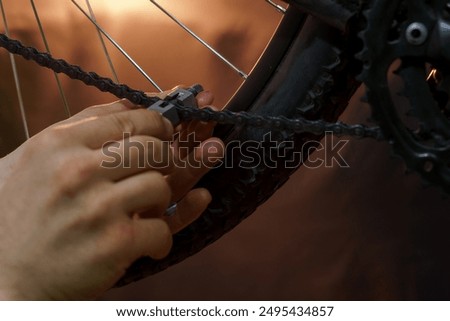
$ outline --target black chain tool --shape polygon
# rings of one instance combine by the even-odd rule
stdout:
[[[126,85],[114,83],[111,79],[100,76],[94,72],[86,72],[78,66],[70,64],[64,60],[53,58],[49,53],[39,52],[36,48],[24,46],[20,41],[11,39],[4,34],[0,34],[0,47],[4,48],[11,53],[32,61],[57,73],[62,73],[73,79],[80,80],[86,85],[95,87],[103,92],[108,92],[119,98],[124,98],[137,105],[141,105],[159,111],[176,125],[182,121],[197,120],[205,122],[213,121],[222,124],[263,128],[278,131],[285,131],[293,133],[309,133],[320,135],[331,133],[336,135],[355,136],[361,138],[371,138],[382,140],[383,136],[379,127],[368,127],[364,125],[350,125],[339,122],[332,123],[321,120],[309,120],[304,118],[290,119],[286,117],[272,117],[255,115],[245,112],[236,113],[227,110],[221,111],[215,111],[208,107],[200,109],[196,107],[194,98],[200,88],[195,86],[186,90],[179,90],[162,100],[156,97],[149,97],[144,92],[133,89]]]

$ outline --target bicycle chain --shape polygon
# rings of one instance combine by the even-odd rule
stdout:
[[[286,131],[292,133],[311,133],[316,135],[333,134],[340,136],[352,136],[360,138],[371,138],[379,140],[385,139],[379,127],[370,127],[359,124],[351,125],[340,122],[332,123],[321,120],[309,120],[305,118],[290,119],[282,116],[278,117],[263,116],[251,114],[247,112],[215,111],[208,107],[200,109],[188,106],[183,106],[176,104],[175,106],[178,112],[180,119],[184,121],[195,120],[206,122],[212,121],[220,124],[224,124],[240,126],[248,126],[279,131]],[[101,76],[94,72],[86,72],[81,67],[70,64],[62,59],[55,59],[49,53],[41,52],[34,48],[24,46],[20,41],[12,39],[4,34],[0,34],[0,47],[5,48],[9,52],[35,62],[41,66],[52,70],[57,73],[62,73],[72,79],[78,80],[89,86],[95,87],[101,91],[110,93],[119,98],[124,98],[137,105],[149,106],[161,100],[159,98],[147,96],[144,92],[133,89],[126,85],[114,83],[111,79]]]

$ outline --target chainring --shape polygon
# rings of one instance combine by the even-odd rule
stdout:
[[[365,28],[360,34],[365,48],[356,56],[363,62],[363,70],[359,78],[367,85],[367,99],[372,108],[373,119],[378,122],[386,138],[392,146],[395,154],[403,158],[408,168],[421,174],[425,182],[440,186],[446,193],[450,193],[450,130],[449,111],[450,33],[450,2],[446,0],[375,0],[370,2],[364,12]],[[394,73],[403,83],[403,90],[398,94],[393,93],[389,82],[391,71],[396,66]],[[408,109],[404,110],[406,104]]]

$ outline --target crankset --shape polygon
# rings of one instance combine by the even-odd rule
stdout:
[[[380,126],[386,139],[390,142],[396,154],[403,158],[410,170],[419,172],[425,181],[442,187],[446,193],[450,193],[450,105],[449,101],[450,85],[450,2],[446,0],[377,0],[368,4],[364,12],[365,28],[360,34],[364,44],[364,50],[357,56],[363,62],[363,71],[360,77],[367,86],[367,97],[373,111],[373,118]],[[395,78],[404,86],[400,93],[391,92],[388,78]]]

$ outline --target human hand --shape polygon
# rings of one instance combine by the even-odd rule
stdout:
[[[176,166],[174,172],[167,176],[167,180],[172,190],[172,195],[171,204],[176,203],[180,206],[187,206],[188,201],[191,206],[198,207],[199,212],[201,204],[209,203],[211,199],[209,192],[203,189],[197,189],[191,190],[198,181],[202,177],[223,157],[225,148],[222,141],[220,139],[212,137],[213,131],[216,124],[212,122],[206,123],[199,121],[193,121],[180,124],[175,130],[174,140],[171,144]],[[214,97],[211,92],[205,91],[197,94],[197,102],[200,109],[206,106],[216,110],[212,105]],[[166,218],[170,225],[173,232],[177,232],[187,225],[182,215],[178,215]],[[202,213],[206,207],[201,209]]]
[[[131,104],[122,101],[105,106],[91,107],[67,120],[52,126],[33,137],[0,162],[0,271],[0,297],[7,299],[85,299],[95,297],[111,287],[124,273],[127,267],[139,257],[146,256],[158,259],[168,254],[172,240],[171,234],[181,229],[197,218],[206,207],[210,199],[209,192],[201,189],[189,191],[197,180],[207,171],[208,167],[176,169],[176,163],[182,158],[173,156],[173,151],[162,141],[171,141],[173,127],[158,114],[141,109],[130,110]],[[114,167],[100,166],[107,160],[105,150],[113,145],[130,165]],[[177,213],[170,217],[163,216],[170,201],[178,201]],[[196,153],[203,158],[209,156],[203,141],[199,148],[190,150],[189,154]],[[126,142],[143,144],[144,151],[132,149],[125,151]],[[151,161],[153,157],[165,160],[166,167],[157,166]],[[222,153],[220,141],[212,139],[218,157]],[[123,133],[130,133],[130,137],[124,139]],[[104,145],[112,140],[118,143]]]

